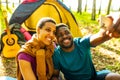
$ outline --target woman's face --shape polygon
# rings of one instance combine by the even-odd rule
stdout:
[[[46,22],[45,25],[40,29],[39,27],[38,34],[38,39],[44,43],[46,45],[50,45],[54,39],[55,38],[56,26],[54,23],[50,22]]]

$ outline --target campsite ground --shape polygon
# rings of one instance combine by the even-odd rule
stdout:
[[[6,58],[1,55],[0,58],[0,76],[7,76],[16,77],[16,65],[15,58]]]

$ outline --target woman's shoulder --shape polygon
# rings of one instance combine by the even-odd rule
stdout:
[[[18,56],[18,60],[26,60],[30,62],[36,59],[35,58],[35,57],[32,56],[26,53],[22,52],[20,52]]]

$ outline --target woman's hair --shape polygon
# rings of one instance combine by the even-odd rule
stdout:
[[[55,24],[56,24],[56,22],[53,18],[47,17],[43,17],[45,18],[41,18],[38,22],[36,28],[42,28],[45,24],[47,22],[51,22]]]

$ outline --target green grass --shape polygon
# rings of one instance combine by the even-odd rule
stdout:
[[[13,10],[13,8],[9,8],[8,11],[3,5],[1,9],[0,7],[0,34],[2,34],[2,33],[6,28],[3,15],[2,11],[5,10],[7,11],[7,15],[8,17],[11,17],[9,16],[8,15],[9,13],[11,15]]]
[[[73,13],[76,18],[78,22],[83,24],[86,25],[98,24],[97,20],[93,21],[95,20],[91,20],[91,14],[86,12],[84,12],[80,15],[79,13],[75,12],[73,12]],[[98,15],[96,15],[96,18],[98,18]]]
[[[83,12],[81,16],[79,13],[75,12],[73,12],[74,15],[81,29],[84,29],[82,28],[87,29],[88,29],[93,33],[99,32],[98,31],[100,27],[99,27],[97,19],[98,19],[98,15],[96,15],[96,20],[91,20],[91,14],[86,12]]]
[[[5,28],[5,26],[4,19],[2,14],[2,10],[0,8],[0,29],[1,27],[0,34],[1,34]]]

